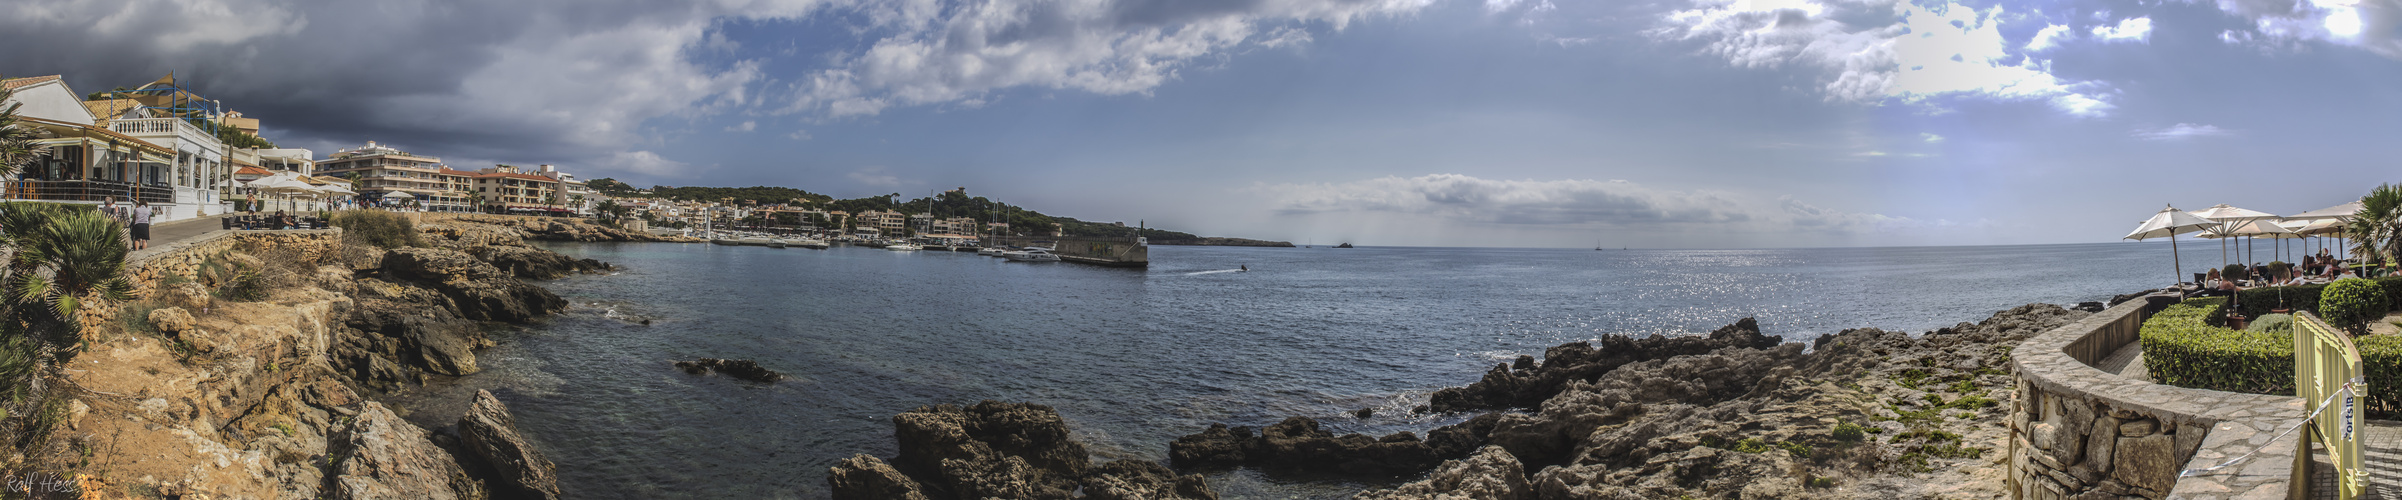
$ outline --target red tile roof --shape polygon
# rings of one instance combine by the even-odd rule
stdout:
[[[270,171],[261,168],[252,166],[243,166],[236,171],[233,175],[250,175],[267,176],[274,174]]]
[[[51,81],[57,81],[62,79],[61,75],[49,75],[47,76],[29,77],[0,80],[0,88],[4,88],[9,90],[13,90]]]

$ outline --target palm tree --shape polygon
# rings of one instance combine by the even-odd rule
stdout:
[[[2365,263],[2390,265],[2402,261],[2402,186],[2387,183],[2376,188],[2361,199],[2362,209],[2355,213],[2352,220],[2346,225],[2346,235],[2355,246],[2354,253],[2362,257]]]
[[[13,177],[19,172],[49,155],[49,146],[34,143],[35,137],[32,131],[19,124],[17,111],[23,103],[15,103],[0,109],[0,176]],[[13,91],[0,88],[0,102],[5,102],[13,96]]]
[[[0,244],[14,249],[0,278],[0,385],[7,393],[0,401],[0,418],[11,435],[28,429],[30,420],[7,417],[29,417],[48,400],[47,382],[77,341],[82,303],[88,299],[118,301],[131,299],[132,286],[124,274],[124,260],[129,251],[124,235],[110,218],[93,210],[79,210],[53,204],[0,202]],[[35,435],[16,435],[21,439],[37,439]]]

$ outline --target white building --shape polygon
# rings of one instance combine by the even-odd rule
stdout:
[[[194,121],[208,122],[211,116],[198,107],[206,102],[175,86],[172,79],[163,79],[108,101],[85,101],[57,76],[0,80],[0,85],[18,92],[5,104],[24,104],[19,113],[25,125],[35,133],[37,143],[50,146],[52,155],[37,166],[20,173],[12,198],[81,203],[142,200],[155,206],[158,220],[174,220],[221,213],[218,191],[231,180],[227,147]]]

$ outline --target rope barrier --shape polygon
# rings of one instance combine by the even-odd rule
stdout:
[[[2286,436],[2297,430],[2312,424],[2318,416],[2338,398],[2347,395],[2358,395],[2353,392],[2354,382],[2346,382],[2335,392],[2331,394],[2306,416],[2302,418],[2300,423],[2280,433],[2266,443],[2275,443],[2280,441]],[[2257,455],[2262,448],[2255,448],[2253,450],[2229,459],[2217,465],[2199,469],[2187,469],[2180,471],[2179,477],[2192,477],[2226,468]]]

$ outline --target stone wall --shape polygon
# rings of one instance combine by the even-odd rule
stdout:
[[[2098,498],[2301,498],[2307,489],[2307,462],[2297,463],[2301,432],[2274,439],[2278,431],[2298,423],[2307,413],[2300,398],[2182,388],[2129,379],[2094,368],[2091,363],[2136,340],[2141,323],[2173,297],[2155,297],[2128,302],[2028,339],[2012,351],[2019,391],[2011,421],[2007,480],[2014,497],[2023,499]],[[2180,478],[2182,470],[2207,468],[2256,449],[2258,453],[2227,468]]]

